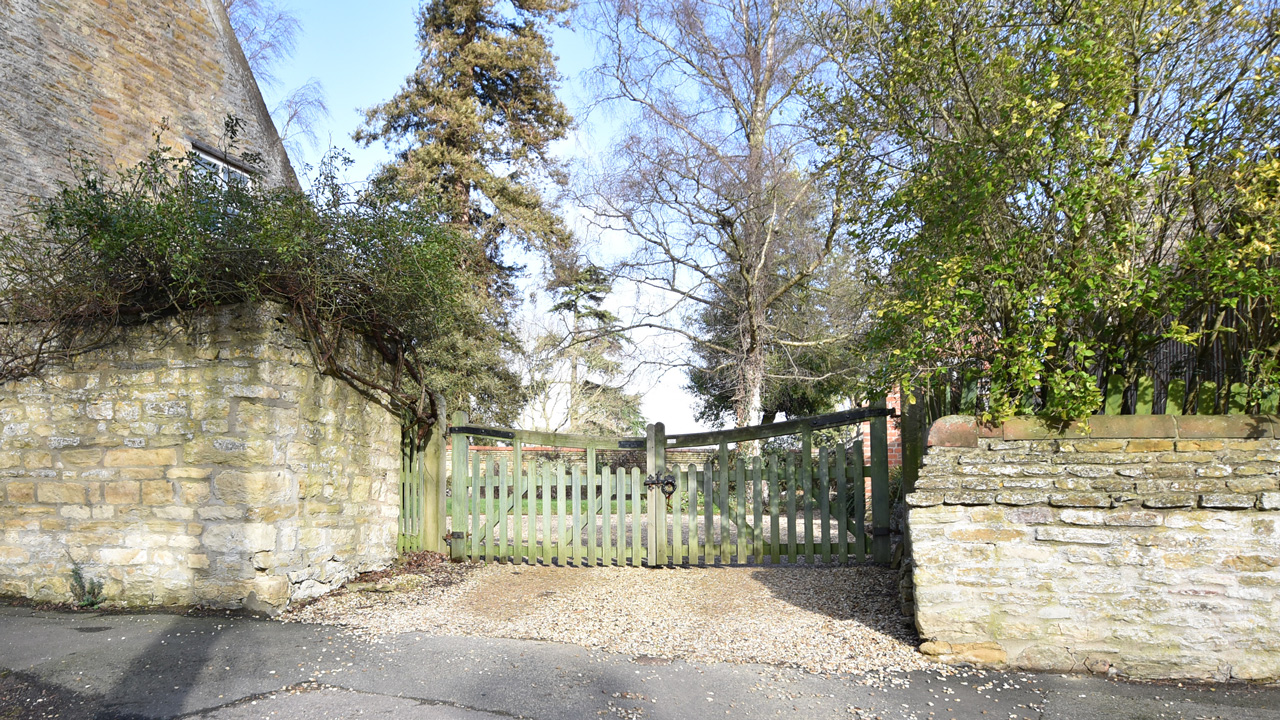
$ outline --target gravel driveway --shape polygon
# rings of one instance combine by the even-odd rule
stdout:
[[[285,621],[323,623],[343,626],[370,637],[407,633],[517,638],[569,643],[633,656],[658,664],[666,658],[772,664],[797,667],[813,672],[858,674],[877,684],[899,671],[926,669],[949,673],[917,652],[914,631],[898,611],[896,572],[876,567],[742,567],[639,569],[623,567],[570,568],[504,565],[445,565],[423,575],[401,575],[380,581],[379,590],[341,591],[286,614]]]

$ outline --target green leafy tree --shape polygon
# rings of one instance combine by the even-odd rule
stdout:
[[[911,383],[963,365],[981,373],[990,388],[986,412],[993,419],[1032,410],[1064,420],[1099,412],[1110,377],[1130,384],[1147,371],[1152,351],[1172,341],[1209,351],[1229,334],[1242,363],[1239,376],[1261,389],[1273,381],[1277,342],[1275,330],[1274,173],[1280,64],[1274,56],[1279,18],[1273,5],[1193,0],[1090,0],[1064,3],[1048,0],[972,3],[955,0],[893,0],[877,3],[847,3],[821,25],[840,77],[811,98],[841,161],[862,177],[854,229],[876,247],[891,294],[881,309],[876,348],[892,355],[882,381]]]

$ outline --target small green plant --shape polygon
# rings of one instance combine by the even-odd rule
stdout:
[[[85,608],[96,608],[104,602],[105,598],[103,594],[103,581],[90,578],[86,578],[81,567],[76,563],[71,569],[71,591],[78,607]]]

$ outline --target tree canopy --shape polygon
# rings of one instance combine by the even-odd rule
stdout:
[[[1183,346],[1190,355],[1225,354],[1226,382],[1248,385],[1252,404],[1274,388],[1280,338],[1274,318],[1278,287],[1274,252],[1280,63],[1274,55],[1280,19],[1273,4],[1185,0],[1125,0],[966,2],[958,0],[890,0],[868,4],[849,2],[825,19],[821,35],[841,74],[811,97],[844,164],[862,173],[854,231],[876,249],[888,290],[872,347],[892,355],[881,382],[912,384],[962,365],[973,369],[990,383],[987,413],[994,418],[1031,410],[1067,420],[1098,412],[1111,377],[1130,385],[1150,369],[1157,352]]]

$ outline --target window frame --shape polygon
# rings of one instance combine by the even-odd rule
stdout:
[[[193,153],[199,166],[213,176],[220,186],[225,189],[232,183],[241,184],[251,187],[255,184],[260,173],[241,159],[194,138],[189,138]]]

